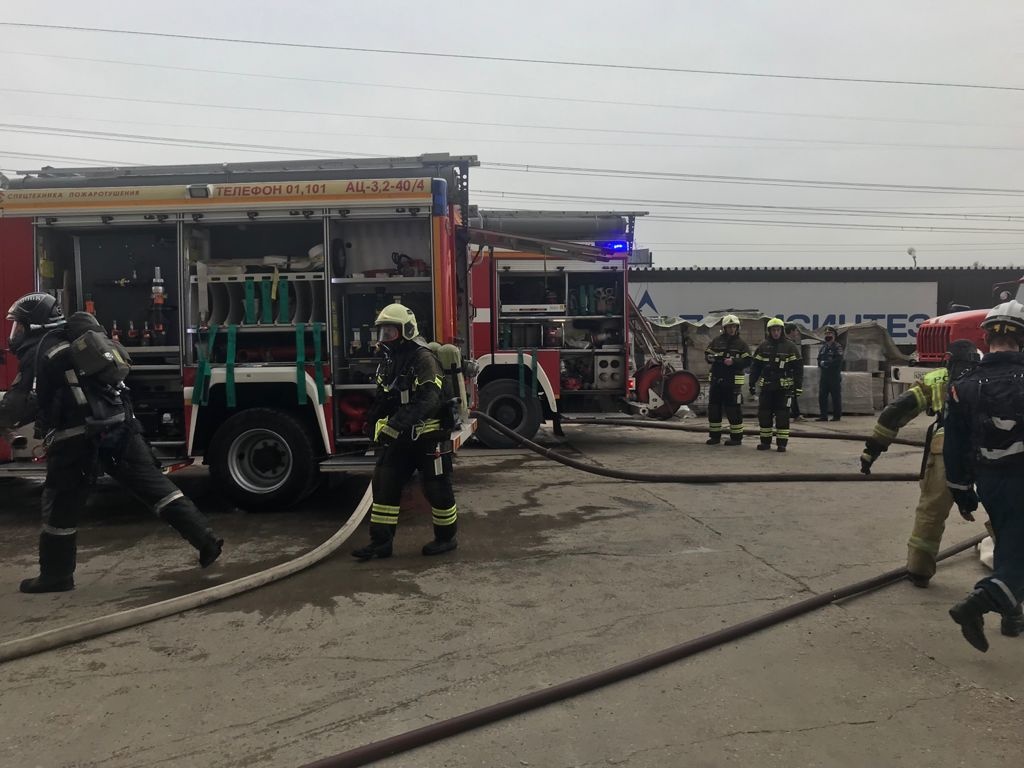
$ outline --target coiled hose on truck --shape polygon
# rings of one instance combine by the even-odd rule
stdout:
[[[203,590],[140,607],[42,632],[31,636],[0,643],[0,663],[30,656],[161,619],[250,591],[290,576],[321,561],[335,552],[352,534],[365,517],[372,501],[369,486],[358,506],[340,530],[318,547],[292,560],[254,574]],[[684,475],[673,473],[641,473],[602,467],[558,454],[519,435],[484,413],[475,411],[471,414],[538,454],[572,468],[603,476],[642,482],[705,484],[723,482],[796,482],[826,480],[849,481],[905,481],[918,479],[918,475],[909,473],[875,473],[869,476],[853,473],[802,473],[741,475],[729,474]],[[661,427],[676,428],[673,424]]]
[[[883,573],[875,577],[805,599],[754,618],[598,672],[593,673],[440,721],[306,764],[301,768],[352,768],[365,765],[505,719],[625,680],[739,639],[803,615],[841,600],[855,597],[900,581],[909,575],[905,567]],[[980,534],[939,553],[935,560],[941,561],[975,546],[987,534]]]

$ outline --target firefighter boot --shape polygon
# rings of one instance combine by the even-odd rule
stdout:
[[[784,439],[777,439],[777,452],[786,452],[787,448],[788,440]]]
[[[76,534],[56,535],[44,532],[40,534],[39,553],[40,576],[23,580],[20,584],[20,592],[27,593],[61,592],[75,589],[73,574],[76,566]]]
[[[205,516],[185,497],[181,496],[160,512],[160,517],[173,528],[198,551],[201,568],[206,568],[218,559],[222,551],[224,540],[215,536]]]
[[[422,554],[428,556],[439,555],[453,550],[457,548],[457,540],[455,536],[457,529],[457,523],[453,523],[448,525],[433,525],[435,539],[422,547]]]
[[[370,544],[355,550],[351,554],[361,562],[369,561],[374,558],[384,559],[392,555],[394,537],[396,526],[388,524],[370,522]]]
[[[707,445],[716,445],[720,444],[721,440],[721,433],[713,432],[709,436],[705,443]]]
[[[757,450],[763,451],[767,451],[771,449],[771,438],[761,438],[759,443],[757,446]]]
[[[1008,637],[1017,637],[1024,633],[1024,607],[1019,603],[1014,610],[1002,615],[1001,626],[1001,634]]]
[[[975,589],[963,600],[955,605],[949,610],[949,614],[960,627],[964,637],[973,647],[982,652],[987,652],[989,643],[984,633],[984,613],[997,611],[997,607],[990,596],[982,589]]]

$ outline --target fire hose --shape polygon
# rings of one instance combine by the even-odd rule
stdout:
[[[72,624],[26,637],[0,643],[0,663],[33,655],[143,624],[226,599],[277,581],[314,565],[332,554],[349,538],[368,512],[372,499],[369,487],[358,506],[343,526],[323,544],[299,557],[266,570],[219,585],[159,602]],[[640,473],[603,467],[559,454],[517,434],[500,422],[481,412],[473,411],[473,415],[535,453],[572,468],[603,476],[641,482],[699,484],[750,482],[757,483],[836,481],[909,481],[918,479],[917,473],[875,473],[868,475],[853,473],[717,474],[689,475],[674,473]]]
[[[809,473],[782,472],[753,474],[725,473],[710,474],[658,473],[636,472],[605,467],[563,455],[550,448],[546,448],[518,434],[499,421],[480,411],[473,411],[470,415],[484,422],[520,445],[544,457],[575,469],[610,478],[653,483],[709,484],[720,483],[762,483],[830,481],[869,482],[916,481],[920,479],[920,473],[874,473],[867,475],[858,472],[832,473],[815,472]],[[646,426],[648,422],[638,422]]]
[[[45,631],[31,636],[0,643],[0,663],[33,655],[140,625],[226,599],[278,581],[305,569],[323,560],[335,552],[354,532],[369,510],[372,500],[372,489],[368,487],[356,508],[341,528],[322,544],[298,557],[265,570],[212,587],[147,605]]]
[[[511,717],[628,679],[761,631],[844,599],[852,598],[898,582],[908,575],[906,568],[899,568],[841,588],[816,595],[762,615],[604,670],[573,679],[374,742],[307,764],[302,768],[355,768],[454,736]],[[980,534],[939,553],[935,560],[941,561],[975,546],[986,534]]]
[[[562,426],[569,426],[577,424],[586,425],[622,426],[679,431],[704,434],[708,434],[708,428],[696,425],[676,424],[660,421],[618,418],[604,419],[585,417],[579,418],[564,419],[560,422]],[[813,430],[796,429],[791,431],[790,438],[807,438],[833,440],[846,440],[860,442],[867,440],[869,436]],[[926,443],[922,441],[900,438],[891,439],[892,444],[923,448]],[[759,436],[759,430],[751,428],[743,431],[744,436]]]

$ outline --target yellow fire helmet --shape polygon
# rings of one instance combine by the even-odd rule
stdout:
[[[727,326],[733,325],[740,326],[740,320],[736,315],[730,314],[725,316],[722,320],[722,324],[723,328]]]
[[[375,326],[390,325],[395,325],[399,327],[403,338],[407,340],[413,340],[418,334],[418,328],[415,314],[407,307],[398,303],[394,303],[385,307],[379,314],[374,324]]]
[[[785,324],[783,320],[777,317],[772,317],[774,318],[769,319],[766,325],[766,329],[770,329],[774,327],[784,328]]]

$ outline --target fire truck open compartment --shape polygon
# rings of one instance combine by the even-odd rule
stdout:
[[[89,309],[109,332],[118,335],[133,357],[133,367],[126,384],[131,388],[136,416],[156,448],[174,453],[184,447],[184,410],[182,402],[181,352],[178,316],[180,304],[177,225],[136,223],[116,226],[79,226],[57,222],[36,225],[36,253],[41,290],[55,291],[67,313]]]
[[[433,341],[434,316],[433,249],[430,221],[426,216],[407,216],[399,218],[331,218],[328,231],[331,248],[331,290],[336,436],[336,443],[364,441],[362,416],[366,413],[376,387],[373,376],[380,359],[374,354],[373,323],[383,306],[398,302],[412,309],[416,317],[420,334],[428,341]]]
[[[498,256],[498,350],[534,355],[539,350],[557,350],[559,357],[560,411],[595,410],[597,401],[625,397],[628,380],[625,331],[625,272],[617,265],[585,265],[556,260],[503,262]]]

